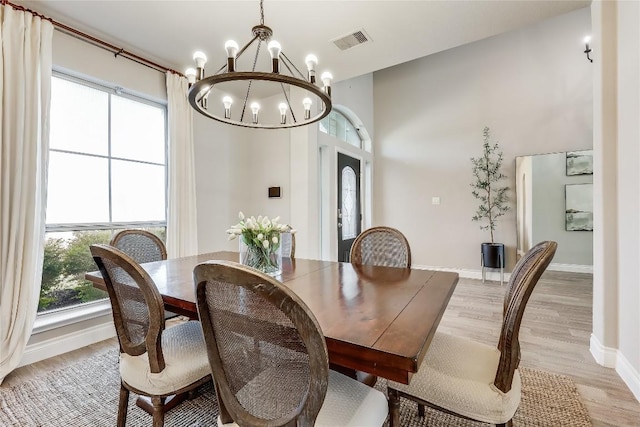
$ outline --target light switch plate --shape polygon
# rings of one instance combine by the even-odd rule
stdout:
[[[440,203],[440,197],[432,197],[432,204],[435,205],[439,205]]]

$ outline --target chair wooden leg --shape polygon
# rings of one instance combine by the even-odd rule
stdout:
[[[153,413],[153,427],[163,427],[164,423],[164,399],[160,397],[156,397],[152,397]]]
[[[512,420],[510,420],[505,423],[500,424],[496,424],[496,427],[512,427],[513,425],[513,424]]]
[[[400,397],[397,391],[388,387],[388,392],[389,402],[388,400],[389,409],[390,427],[400,427]]]
[[[219,412],[219,420],[221,424],[225,424],[234,422],[233,418],[230,415],[223,401],[222,400],[220,392],[217,384],[214,379],[214,384],[215,388]]]
[[[117,427],[125,427],[127,414],[129,394],[129,390],[125,388],[123,384],[121,383],[119,400],[117,422]]]
[[[425,405],[421,404],[418,404],[418,413],[420,417],[424,417],[425,415]]]

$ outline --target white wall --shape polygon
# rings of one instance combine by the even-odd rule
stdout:
[[[53,40],[53,61],[54,67],[64,69],[71,73],[89,77],[93,80],[106,82],[111,85],[121,86],[127,92],[166,103],[167,98],[165,74],[156,70],[146,67],[122,57],[116,57],[109,51],[100,48],[59,31],[54,31]]]
[[[412,261],[418,265],[479,270],[479,245],[490,237],[470,220],[477,206],[469,187],[472,180],[470,157],[477,157],[482,151],[482,128],[488,126],[504,151],[505,169],[510,187],[515,188],[515,156],[590,148],[592,139],[592,67],[583,53],[582,37],[590,32],[590,10],[585,8],[522,29],[456,48],[374,73],[375,139],[374,222],[398,228],[407,235],[412,248]],[[510,267],[515,263],[516,229],[514,211],[499,222],[496,238],[508,247],[507,260]],[[433,196],[441,197],[441,205],[431,205]]]

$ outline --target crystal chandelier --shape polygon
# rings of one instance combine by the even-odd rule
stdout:
[[[224,43],[228,61],[211,76],[205,77],[206,54],[196,51],[193,56],[197,69],[190,68],[185,72],[190,84],[188,98],[192,107],[205,116],[224,123],[251,128],[276,129],[289,128],[307,125],[319,121],[330,113],[332,107],[331,98],[331,85],[332,75],[326,72],[321,75],[322,87],[316,86],[316,75],[317,57],[311,54],[306,57],[307,75],[303,74],[282,51],[280,43],[272,38],[273,30],[264,24],[263,0],[260,0],[260,24],[252,27],[253,38],[240,49],[236,41],[230,40]],[[249,71],[237,71],[239,58],[249,50],[254,47],[253,61],[248,63]],[[292,102],[291,87],[302,89],[303,96],[301,102]],[[271,106],[266,107],[257,102],[257,97]],[[266,49],[260,49],[266,43]]]

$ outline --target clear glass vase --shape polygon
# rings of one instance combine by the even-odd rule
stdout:
[[[241,236],[239,240],[240,263],[251,267],[261,271],[271,276],[279,276],[282,272],[282,248],[280,244],[280,235],[278,235],[278,244],[274,245],[271,241],[268,248],[261,246],[251,244],[249,245],[245,243]]]

